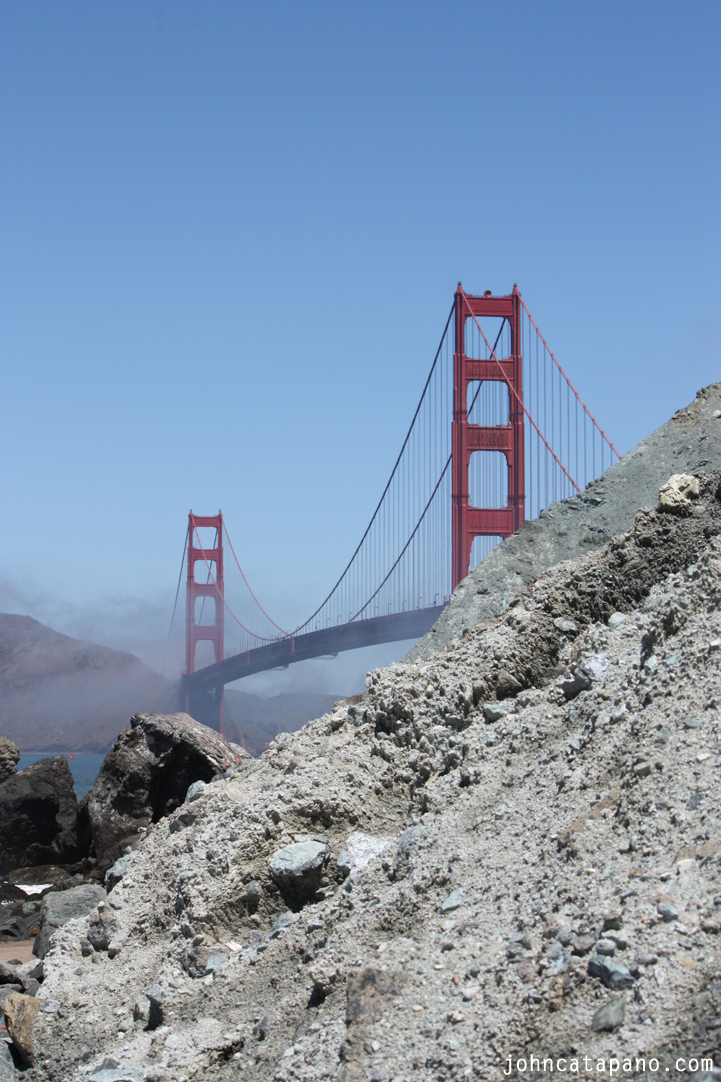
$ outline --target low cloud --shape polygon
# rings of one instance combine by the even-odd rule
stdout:
[[[169,639],[170,619],[173,607],[173,595],[160,593],[151,599],[109,594],[81,603],[60,598],[31,583],[20,584],[0,576],[0,611],[30,616],[54,630],[78,639],[103,645],[134,654],[153,670],[174,681],[180,676],[185,664],[185,620],[180,605],[176,611],[172,634]],[[339,654],[336,659],[319,659],[297,663],[284,670],[275,670],[254,675],[236,683],[232,687],[266,698],[289,692],[314,692],[345,696],[363,691],[367,671],[401,660],[413,642],[397,642]]]

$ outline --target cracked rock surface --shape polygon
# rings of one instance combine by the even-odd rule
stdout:
[[[33,1025],[34,1060],[26,1082],[123,1078],[160,1082],[206,1079],[411,1081],[501,1077],[509,1056],[656,1056],[666,1065],[681,1057],[712,1057],[721,1068],[721,684],[721,472],[699,475],[699,494],[681,514],[647,511],[603,548],[551,568],[518,594],[506,612],[426,660],[372,672],[362,700],[343,703],[293,735],[282,734],[261,758],[206,786],[196,799],[149,827],[99,912],[68,922],[51,937]],[[308,878],[308,890],[289,892],[280,865]]]

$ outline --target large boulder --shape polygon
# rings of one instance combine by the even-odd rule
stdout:
[[[83,802],[83,816],[87,815],[96,855],[102,867],[108,867],[130,847],[140,832],[170,813],[183,803],[188,787],[198,779],[206,782],[243,762],[239,753],[217,732],[197,722],[186,713],[168,715],[136,714],[130,719],[131,729],[123,731],[105,759],[92,789]]]
[[[0,737],[0,783],[8,777],[16,773],[16,768],[20,757],[20,753],[18,747],[13,741],[6,737]]]
[[[89,914],[105,901],[107,896],[105,890],[98,884],[87,883],[67,890],[49,893],[42,900],[40,929],[33,946],[33,952],[38,958],[43,958],[49,946],[50,939],[54,932],[69,921]]]
[[[77,829],[78,806],[73,787],[73,779],[64,755],[39,761],[0,782],[0,872],[28,865],[68,863],[78,860],[82,855],[78,844]]]

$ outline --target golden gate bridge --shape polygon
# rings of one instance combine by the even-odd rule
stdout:
[[[183,685],[186,711],[223,731],[223,686],[246,676],[300,661],[376,644],[418,638],[432,627],[459,582],[499,543],[517,530],[525,518],[535,518],[553,502],[573,495],[599,476],[619,455],[579,396],[547,344],[515,285],[508,296],[468,295],[459,284],[426,383],[391,474],[366,529],[344,570],[315,612],[295,629],[284,629],[264,610],[243,573],[221,512],[207,517],[190,512],[179,585],[186,574],[186,652]]]

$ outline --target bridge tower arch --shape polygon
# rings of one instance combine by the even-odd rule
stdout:
[[[525,463],[521,333],[521,296],[515,284],[511,295],[494,297],[489,290],[482,297],[465,294],[460,283],[455,294],[455,332],[452,443],[452,589],[469,573],[473,539],[480,536],[510,537],[521,525],[525,516]],[[469,471],[472,454],[478,451],[500,452],[505,456],[508,472],[508,491],[507,506],[498,508],[472,507],[469,502]],[[489,426],[471,424],[468,420],[468,385],[476,381],[482,383],[487,381],[502,382],[508,386],[508,424]],[[467,356],[467,321],[474,318],[500,317],[508,322],[510,329],[510,356],[482,360]]]

